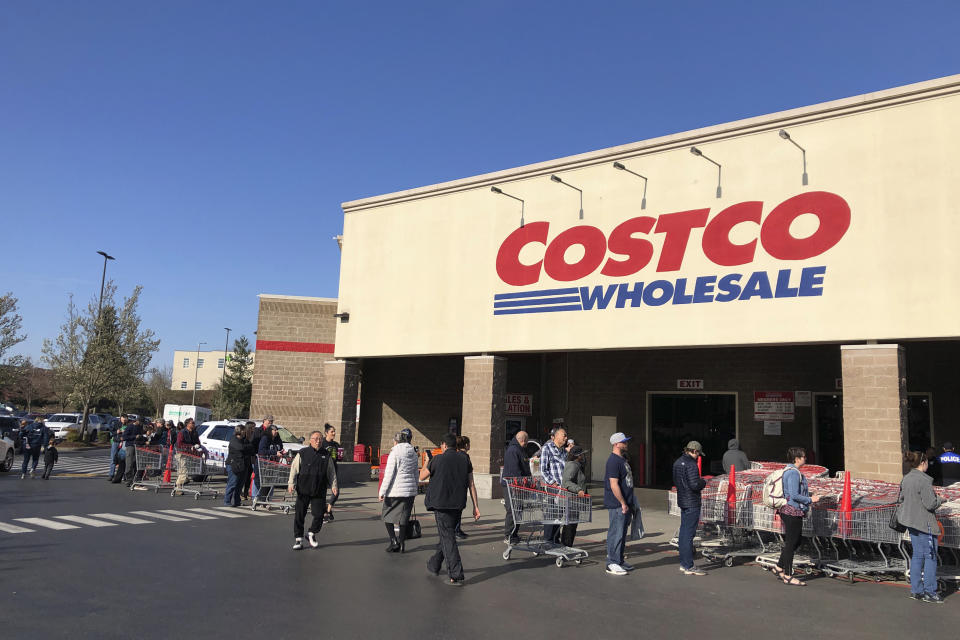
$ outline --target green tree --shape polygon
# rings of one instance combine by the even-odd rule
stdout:
[[[252,369],[253,361],[248,340],[244,335],[235,341],[233,352],[227,356],[227,362],[222,384],[218,384],[214,389],[214,396],[213,409],[221,419],[233,417],[245,418],[249,416],[250,403],[252,392]]]

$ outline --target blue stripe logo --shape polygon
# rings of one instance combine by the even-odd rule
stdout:
[[[563,311],[579,311],[583,310],[579,288],[574,287],[568,288],[494,294],[494,315],[558,312]]]

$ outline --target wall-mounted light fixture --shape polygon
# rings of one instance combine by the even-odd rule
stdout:
[[[338,318],[341,323],[345,323],[349,322],[350,315],[349,312],[340,312],[342,313],[337,313],[333,315],[334,318]]]
[[[583,210],[583,195],[582,190],[564,181],[556,175],[552,174],[550,177],[551,181],[567,186],[572,189],[578,191],[580,198],[580,202],[579,219],[584,219]]]
[[[520,198],[504,192],[503,190],[495,186],[491,186],[491,191],[497,194],[505,196],[521,202],[521,211],[520,228],[524,227],[524,214],[525,204],[524,200]]]
[[[614,168],[620,170],[625,171],[640,178],[644,180],[643,194],[641,202],[641,209],[645,209],[646,205],[647,177],[644,176],[629,169],[619,162],[614,162],[613,165]]]
[[[694,155],[700,157],[717,166],[718,170],[718,184],[716,192],[716,197],[721,199],[722,193],[721,185],[722,169],[720,164],[705,155],[696,147],[691,147],[690,152]]]
[[[781,138],[790,142],[799,149],[801,150],[802,154],[803,164],[802,185],[807,186],[808,184],[808,176],[806,168],[806,162],[805,149],[792,139],[789,133],[785,129],[780,129],[778,133]]]

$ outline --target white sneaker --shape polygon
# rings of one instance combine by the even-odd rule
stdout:
[[[318,548],[319,544],[313,532],[308,532],[307,537],[309,545],[313,548]]]
[[[606,568],[606,573],[614,575],[626,575],[628,571],[619,565],[615,564],[608,564]]]
[[[297,537],[299,538],[295,538],[295,541],[292,548],[294,550],[302,550],[303,548],[302,542],[302,538]]]

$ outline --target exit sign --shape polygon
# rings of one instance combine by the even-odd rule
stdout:
[[[704,390],[704,379],[677,379],[677,390]]]

